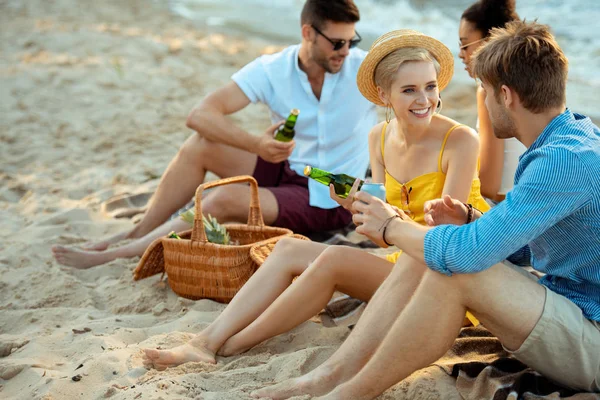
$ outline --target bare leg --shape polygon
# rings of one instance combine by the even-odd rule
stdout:
[[[225,341],[244,328],[253,321],[289,286],[295,276],[300,275],[328,246],[319,243],[287,238],[279,241],[271,254],[265,262],[240,290],[217,319],[187,344],[168,350],[145,349],[146,357],[145,364],[160,369],[178,365],[193,360],[201,360],[207,362],[215,363],[215,354]]]
[[[225,356],[241,353],[269,338],[288,331],[307,320],[319,312],[331,298],[336,289],[351,296],[368,302],[375,292],[392,270],[393,264],[382,258],[357,249],[340,246],[332,246],[323,251],[301,276],[278,297],[263,313],[244,329],[229,339],[218,353]]]
[[[52,252],[57,262],[63,265],[83,269],[107,263],[118,258],[128,258],[142,255],[147,247],[158,237],[165,236],[172,231],[178,232],[189,229],[190,225],[181,219],[174,219],[160,226],[148,234],[127,244],[117,248],[100,251],[87,251],[75,247],[57,246],[52,246]]]
[[[168,220],[171,215],[186,204],[193,196],[197,187],[203,182],[207,171],[211,171],[221,177],[227,177],[252,173],[256,164],[257,155],[229,146],[209,141],[194,132],[182,146],[167,168],[154,195],[149,208],[143,219],[130,232],[123,232],[97,243],[85,247],[89,250],[103,250],[120,240],[143,237]]]
[[[123,246],[102,251],[88,251],[74,247],[58,246],[53,246],[52,251],[55,258],[60,264],[83,269],[106,263],[119,258],[125,258],[141,256],[149,245],[156,239],[173,231],[179,232],[190,228],[189,224],[179,219],[174,219],[163,224],[144,236]],[[250,193],[248,186],[236,185],[232,185],[218,188],[213,192],[209,193],[202,202],[204,214],[211,214],[221,222],[246,222],[249,210]],[[268,226],[274,222],[278,214],[278,205],[273,193],[266,189],[259,187],[259,199],[265,222]]]
[[[327,393],[340,384],[354,376],[368,361],[382,341],[402,310],[410,300],[426,271],[426,267],[402,253],[396,265],[372,298],[351,334],[336,352],[323,364],[314,370],[303,376],[285,381],[277,385],[265,388],[252,393],[253,397],[262,398],[283,399],[303,394],[320,395]],[[368,263],[364,268],[370,268]]]
[[[430,364],[440,357],[450,348],[458,333],[466,308],[470,309],[492,333],[496,335],[507,348],[518,349],[536,324],[542,313],[545,301],[545,289],[539,284],[504,265],[498,264],[487,270],[476,274],[465,274],[448,277],[433,271],[427,272],[414,296],[394,324],[373,356],[357,375],[324,398],[331,399],[372,399],[413,372]],[[509,311],[519,309],[518,313]]]

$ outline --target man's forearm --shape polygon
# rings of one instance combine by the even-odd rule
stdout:
[[[191,112],[186,122],[186,125],[208,140],[229,145],[255,154],[257,151],[256,147],[258,142],[259,137],[251,134],[240,128],[224,115],[217,111],[206,108],[198,107]]]
[[[430,229],[429,227],[396,218],[397,219],[392,220],[386,230],[385,237],[388,243],[391,243],[395,245],[413,258],[424,262],[424,240],[426,232]]]

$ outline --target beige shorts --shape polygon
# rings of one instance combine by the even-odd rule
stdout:
[[[567,298],[546,288],[546,296],[544,309],[541,317],[530,334],[518,350],[511,352],[515,357],[545,376],[571,388],[593,392],[600,392],[600,323],[584,317],[581,309]]]

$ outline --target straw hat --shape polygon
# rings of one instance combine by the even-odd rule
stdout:
[[[380,61],[386,56],[397,49],[410,47],[423,48],[429,51],[436,59],[440,65],[440,71],[437,78],[439,90],[443,90],[447,85],[451,79],[454,69],[454,58],[450,50],[441,42],[433,38],[416,31],[407,29],[402,29],[389,32],[379,37],[372,45],[366,57],[360,66],[357,76],[357,84],[360,91],[367,99],[376,104],[382,106],[386,106],[379,97],[375,80],[375,70]]]

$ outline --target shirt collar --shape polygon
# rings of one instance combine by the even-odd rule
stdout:
[[[544,129],[534,142],[527,150],[525,153],[527,153],[533,150],[542,146],[546,141],[550,135],[563,125],[573,120],[574,116],[570,109],[566,108],[564,112],[555,117]]]

